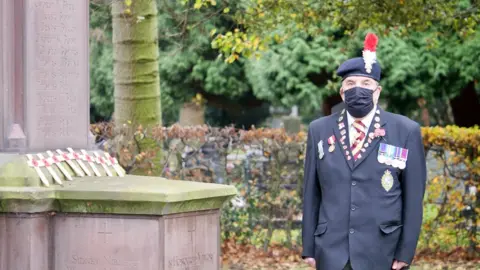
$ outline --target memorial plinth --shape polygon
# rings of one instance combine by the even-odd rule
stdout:
[[[220,229],[219,210],[224,202],[236,194],[236,189],[231,186],[165,179],[156,177],[136,176],[115,177],[97,176],[75,178],[71,181],[64,180],[62,185],[54,184],[44,187],[35,170],[27,164],[27,160],[24,155],[0,154],[0,270],[20,269],[25,270],[58,270],[62,269],[81,270],[111,269],[120,270],[161,270],[188,269],[211,270],[220,269]]]

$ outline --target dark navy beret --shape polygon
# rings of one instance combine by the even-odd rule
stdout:
[[[381,68],[378,63],[373,63],[371,73],[366,72],[364,59],[361,57],[357,57],[348,60],[341,64],[337,71],[337,75],[344,79],[350,76],[363,76],[371,78],[377,81],[380,81],[381,75]]]

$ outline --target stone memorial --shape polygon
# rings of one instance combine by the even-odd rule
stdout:
[[[186,270],[220,270],[220,207],[237,192],[233,186],[182,181],[176,181],[153,177],[126,175],[114,156],[89,148],[89,125],[88,18],[89,1],[69,0],[1,0],[0,8],[0,101],[3,106],[0,119],[0,270]]]

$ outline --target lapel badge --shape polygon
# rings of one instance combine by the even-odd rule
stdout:
[[[379,123],[375,123],[374,126],[375,129],[379,129],[380,128],[380,124]]]
[[[381,179],[381,184],[382,186],[387,192],[390,191],[393,186],[394,180],[392,175],[390,171],[390,170],[386,169]]]
[[[324,153],[323,144],[323,140],[320,140],[319,144],[318,142],[318,151],[319,159],[323,159]]]
[[[345,126],[346,125],[342,122],[338,124],[339,129],[343,129]]]
[[[375,122],[379,122],[380,120],[381,119],[377,116],[374,118]]]
[[[336,140],[334,135],[333,135],[329,137],[327,141],[330,146],[329,146],[328,150],[330,153],[334,151],[335,149],[335,142]]]
[[[341,135],[345,135],[346,134],[346,130],[344,129],[342,129],[340,133]]]

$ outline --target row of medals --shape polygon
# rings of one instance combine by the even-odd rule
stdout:
[[[404,169],[406,166],[406,156],[408,155],[408,151],[409,150],[398,147],[392,145],[382,144],[381,144],[377,158],[378,162],[384,164],[395,167],[396,168]],[[405,153],[405,157],[403,157],[404,152]]]
[[[340,141],[344,151],[345,149],[345,154],[347,158],[347,160],[351,160],[352,156],[351,156],[347,145],[345,145],[346,133],[345,125],[343,122],[345,111],[345,109],[343,109],[338,120],[338,126],[340,131],[341,137]],[[364,147],[360,150],[362,153],[366,151],[366,149],[372,142],[374,138],[374,134],[375,133],[371,132],[368,134],[368,138],[366,143],[364,143]],[[374,128],[376,129],[380,128],[380,119],[379,114],[380,116],[380,111],[376,109],[376,116],[374,117],[375,125],[374,123]],[[329,147],[329,152],[333,152],[335,149],[335,143],[331,143]],[[360,153],[356,159],[360,159],[362,156]]]

